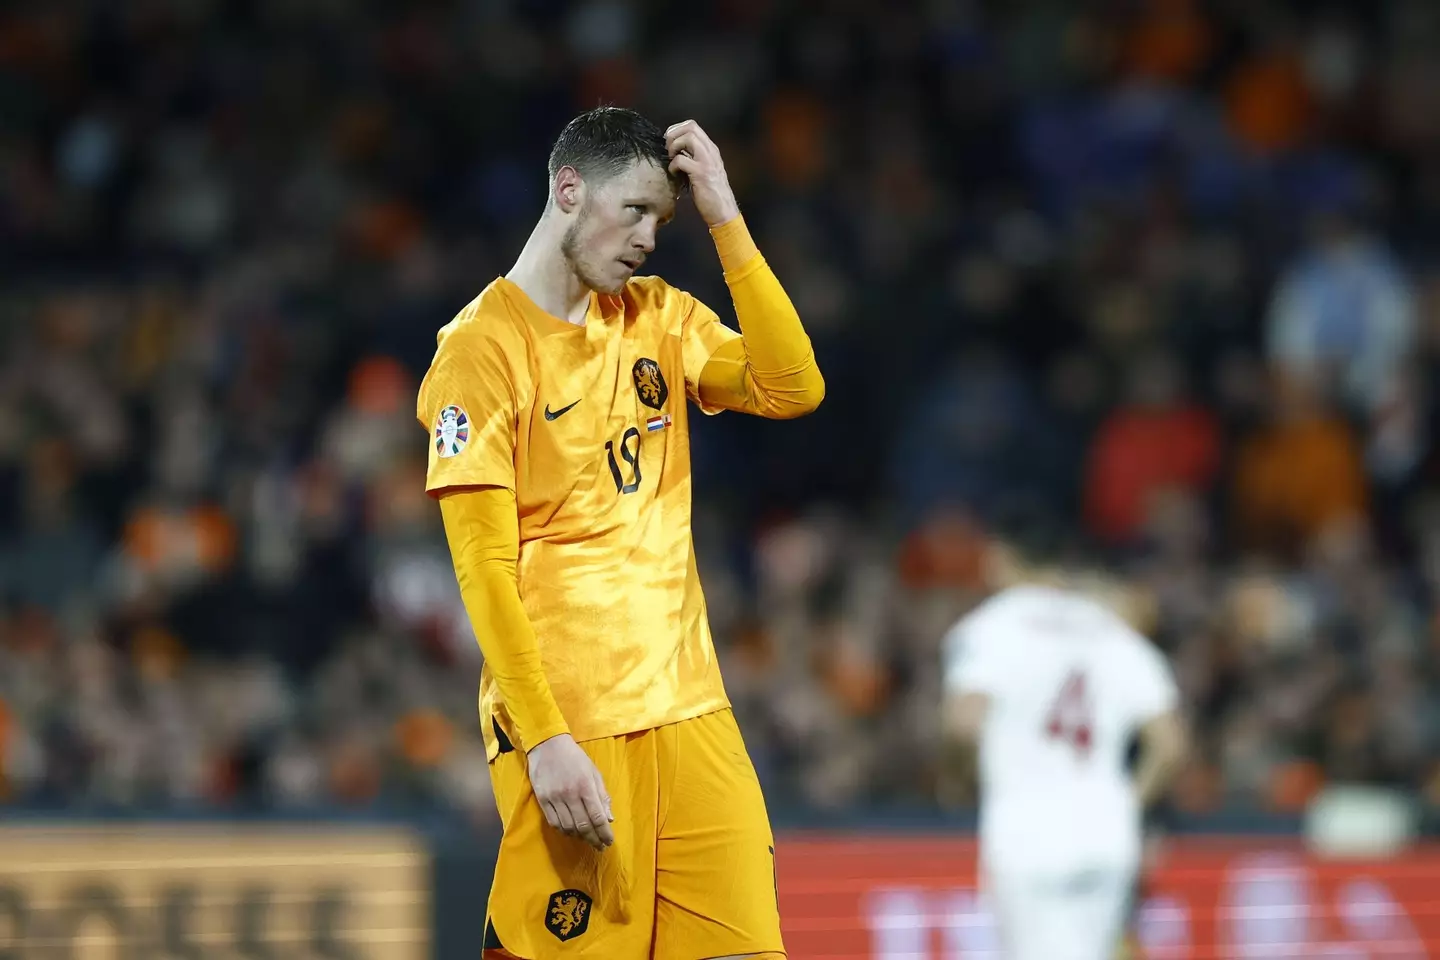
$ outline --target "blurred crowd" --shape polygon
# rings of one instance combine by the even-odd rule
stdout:
[[[7,4],[0,22],[0,795],[11,804],[80,807],[449,808],[494,821],[474,705],[479,662],[423,476],[426,436],[412,412],[437,329],[510,262],[545,203],[548,142],[573,112],[601,101],[634,104],[664,123],[694,116],[717,138],[752,230],[805,318],[830,389],[819,413],[791,424],[724,416],[695,423],[696,541],[727,685],[774,805],[858,810],[888,803],[965,805],[970,795],[938,735],[938,640],[991,585],[985,560],[997,539],[1038,552],[1103,586],[1172,656],[1199,742],[1173,802],[1183,811],[1298,810],[1326,782],[1394,783],[1440,806],[1440,457],[1440,236],[1440,7],[1429,1],[1137,0],[782,4],[756,0],[455,0],[394,4],[348,0],[50,0]],[[662,233],[653,269],[726,313],[726,291],[703,225],[690,213]]]

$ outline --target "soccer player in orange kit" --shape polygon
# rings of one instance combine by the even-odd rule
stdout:
[[[418,417],[432,431],[426,489],[439,500],[461,593],[485,658],[480,694],[481,723],[504,832],[488,904],[485,957],[691,960],[784,956],[775,883],[774,842],[759,784],[732,714],[716,663],[692,542],[687,398],[707,413],[731,410],[786,419],[814,411],[824,395],[823,381],[798,315],[746,230],[717,147],[693,120],[662,130],[631,110],[602,106],[570,121],[551,150],[547,207],[509,274],[494,281],[445,328],[419,394]],[[709,307],[656,277],[636,277],[687,182],[697,211],[710,227],[741,331],[729,330]]]

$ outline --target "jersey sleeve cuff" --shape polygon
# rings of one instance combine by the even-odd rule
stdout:
[[[546,723],[533,729],[526,729],[517,723],[521,749],[526,752],[546,741],[557,736],[570,733],[569,725],[558,714],[558,708],[555,717],[548,719]]]
[[[527,742],[524,747],[527,752],[537,746],[557,736],[569,734],[570,732],[568,725],[563,724],[559,727],[543,729],[530,738],[532,742]]]
[[[715,244],[727,282],[732,282],[744,276],[742,268],[753,267],[754,263],[759,260],[759,251],[750,233],[742,215],[709,230]]]

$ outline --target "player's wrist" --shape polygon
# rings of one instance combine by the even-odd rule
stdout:
[[[526,752],[529,753],[548,743],[553,743],[568,740],[574,744],[573,737],[567,728],[554,731],[544,731],[537,735],[533,743],[526,746]]]
[[[713,231],[732,223],[740,217],[740,210],[737,202],[732,199],[718,208],[707,220],[707,227]]]

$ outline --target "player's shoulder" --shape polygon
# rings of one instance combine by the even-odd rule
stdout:
[[[994,593],[978,603],[956,623],[949,633],[945,645],[950,656],[957,657],[973,655],[980,646],[989,646],[988,638],[1007,632],[1004,628],[1023,620],[1027,611],[1034,609],[1039,600],[1028,587],[1009,587]]]
[[[676,304],[689,295],[660,277],[653,275],[632,277],[624,286],[621,295],[628,304],[647,309],[664,309]]]
[[[1147,643],[1115,610],[1083,591],[1041,583],[1026,583],[1012,586],[998,592],[976,608],[968,618],[975,624],[975,632],[1002,632],[1015,635],[1043,634],[1047,636],[1064,635],[1083,639],[1091,645],[1102,642]]]
[[[522,327],[523,321],[508,306],[496,280],[458,312],[436,335],[436,348],[417,395],[417,416],[423,424],[430,425],[440,405],[455,403],[457,396],[471,395],[483,385],[488,389],[501,389],[500,384],[508,383],[511,389],[519,389],[526,381],[528,339]]]
[[[650,319],[671,326],[678,326],[690,311],[695,301],[690,293],[672,285],[659,276],[633,277],[625,286],[621,294],[629,314],[638,318]]]
[[[464,352],[494,344],[507,347],[524,342],[522,319],[510,305],[503,290],[502,281],[498,279],[488,285],[437,332],[437,356],[444,352]]]
[[[993,594],[972,611],[970,618],[976,622],[1002,622],[1024,618],[1039,610],[1053,608],[1056,603],[1065,599],[1061,592],[1049,587],[1030,584],[1022,584],[1008,587]]]

